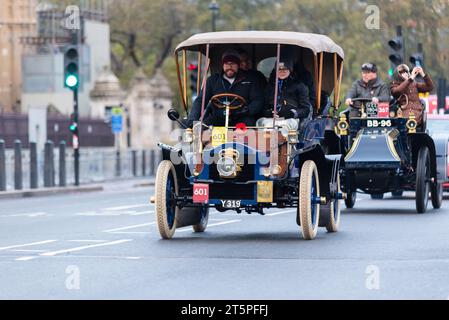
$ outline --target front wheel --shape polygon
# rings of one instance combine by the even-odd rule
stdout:
[[[432,204],[433,208],[437,209],[441,208],[442,203],[443,199],[443,184],[441,183],[436,183],[436,182],[432,184],[431,189],[431,196]]]
[[[164,160],[159,165],[156,176],[155,185],[155,205],[156,221],[160,235],[162,239],[171,239],[175,233],[176,227],[176,218],[179,209],[176,205],[175,197],[178,193],[178,186],[176,176],[176,172],[172,163],[168,160]]]
[[[318,200],[320,196],[319,179],[316,165],[312,160],[308,160],[303,163],[301,170],[299,188],[298,215],[299,215],[303,238],[307,240],[311,240],[315,238],[317,233],[319,222],[320,205]]]
[[[328,204],[320,206],[320,220],[319,227],[325,227],[329,233],[336,232],[338,231],[340,223],[341,215],[340,205],[340,201],[336,194],[336,198],[330,200]],[[339,193],[341,192],[340,187],[340,178],[338,175],[337,182],[337,192]]]
[[[345,200],[345,202],[346,208],[350,209],[354,207],[356,200],[356,195],[357,195],[355,191],[349,191]]]
[[[209,208],[207,207],[202,207],[200,208],[195,208],[196,212],[197,211],[201,218],[199,223],[192,226],[195,233],[196,232],[197,233],[205,231],[207,227],[209,216]]]
[[[427,147],[422,147],[419,151],[418,155],[416,171],[416,193],[415,197],[416,201],[416,209],[418,213],[424,213],[427,208],[429,198],[430,166],[430,159],[429,152]]]

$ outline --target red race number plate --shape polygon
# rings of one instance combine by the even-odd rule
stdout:
[[[209,197],[209,185],[207,184],[194,184],[193,187],[193,202],[196,203],[208,203]]]
[[[389,118],[389,103],[379,103],[378,106],[378,117],[381,118]]]

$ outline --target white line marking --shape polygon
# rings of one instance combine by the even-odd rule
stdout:
[[[157,222],[149,222],[151,223],[146,223],[142,224],[129,226],[126,227],[116,228],[102,231],[105,232],[112,232],[124,230],[136,228],[146,226],[152,225],[156,223]]]
[[[230,221],[226,221],[218,223],[212,224],[208,224],[207,228],[221,225],[223,225],[238,222],[242,221],[240,220],[228,220]],[[179,232],[191,231],[190,227],[184,227],[176,231]]]
[[[12,252],[33,252],[37,253],[44,252],[47,250],[30,250],[22,249],[18,249],[16,250],[9,250]]]
[[[113,211],[117,211],[129,209],[143,207],[147,207],[150,205],[148,204],[138,204],[134,205],[120,206],[116,207],[102,208],[101,210]]]
[[[278,211],[266,214],[264,215],[267,216],[272,216],[288,213],[295,212],[298,210],[296,209],[290,209],[288,210]]]
[[[1,216],[0,217],[4,218],[15,217],[34,217],[45,216],[49,216],[51,215],[45,212],[35,212],[33,213],[29,213],[13,214]]]
[[[14,245],[5,247],[1,247],[0,250],[0,251],[15,248],[27,246],[31,246],[36,245],[49,243],[57,241],[58,240],[45,240],[47,241],[43,241],[31,243],[19,245]]]
[[[68,240],[66,241],[73,242],[94,242],[101,243],[106,242],[109,240]]]
[[[50,252],[46,252],[39,255],[42,256],[54,256],[63,253],[67,253],[72,252],[79,251],[96,247],[105,246],[115,245],[123,243],[132,241],[132,239],[123,239],[121,240],[120,240],[104,243],[79,247]]]
[[[115,232],[109,232],[112,234],[150,234],[150,232],[146,232],[142,231],[143,232],[133,231],[135,232],[131,231],[117,231]]]
[[[37,256],[30,256],[26,257],[23,257],[15,259],[15,261],[27,261],[32,260],[38,258]]]

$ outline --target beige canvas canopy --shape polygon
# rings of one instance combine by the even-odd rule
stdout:
[[[205,44],[280,44],[293,45],[309,49],[316,55],[321,52],[336,53],[342,59],[344,59],[344,52],[342,48],[336,44],[327,36],[319,34],[279,31],[227,31],[223,32],[201,33],[192,36],[178,45],[175,51],[186,49],[190,51],[202,51],[204,54]]]
[[[210,62],[209,68],[211,72],[219,72],[221,65],[221,56],[227,49],[244,49],[252,58],[255,66],[264,59],[276,57],[278,46],[281,52],[288,52],[294,63],[300,62],[314,77],[317,91],[316,108],[319,109],[322,91],[329,95],[334,92],[334,105],[338,105],[339,95],[339,88],[341,81],[344,56],[344,50],[327,36],[319,34],[281,31],[225,31],[223,32],[216,32],[195,34],[178,45],[175,50],[176,61],[179,67],[178,56],[181,51],[183,55],[183,65],[186,61],[186,51],[198,52],[201,66],[201,55],[206,55]],[[184,98],[183,102],[186,102],[186,69],[184,65],[182,74],[183,82],[181,80],[181,75],[178,71],[178,76],[181,92]],[[197,83],[200,84],[200,78]]]

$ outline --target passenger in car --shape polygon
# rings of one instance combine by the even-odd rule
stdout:
[[[274,110],[275,86],[278,88],[278,93],[276,103],[276,112],[277,116],[285,118],[293,118],[302,119],[309,118],[312,114],[312,107],[309,100],[308,88],[301,82],[292,76],[293,65],[292,61],[281,57],[281,61],[279,63],[279,78],[276,84],[275,81],[275,72],[273,72],[266,90],[265,97],[265,104],[264,117],[273,117]]]

